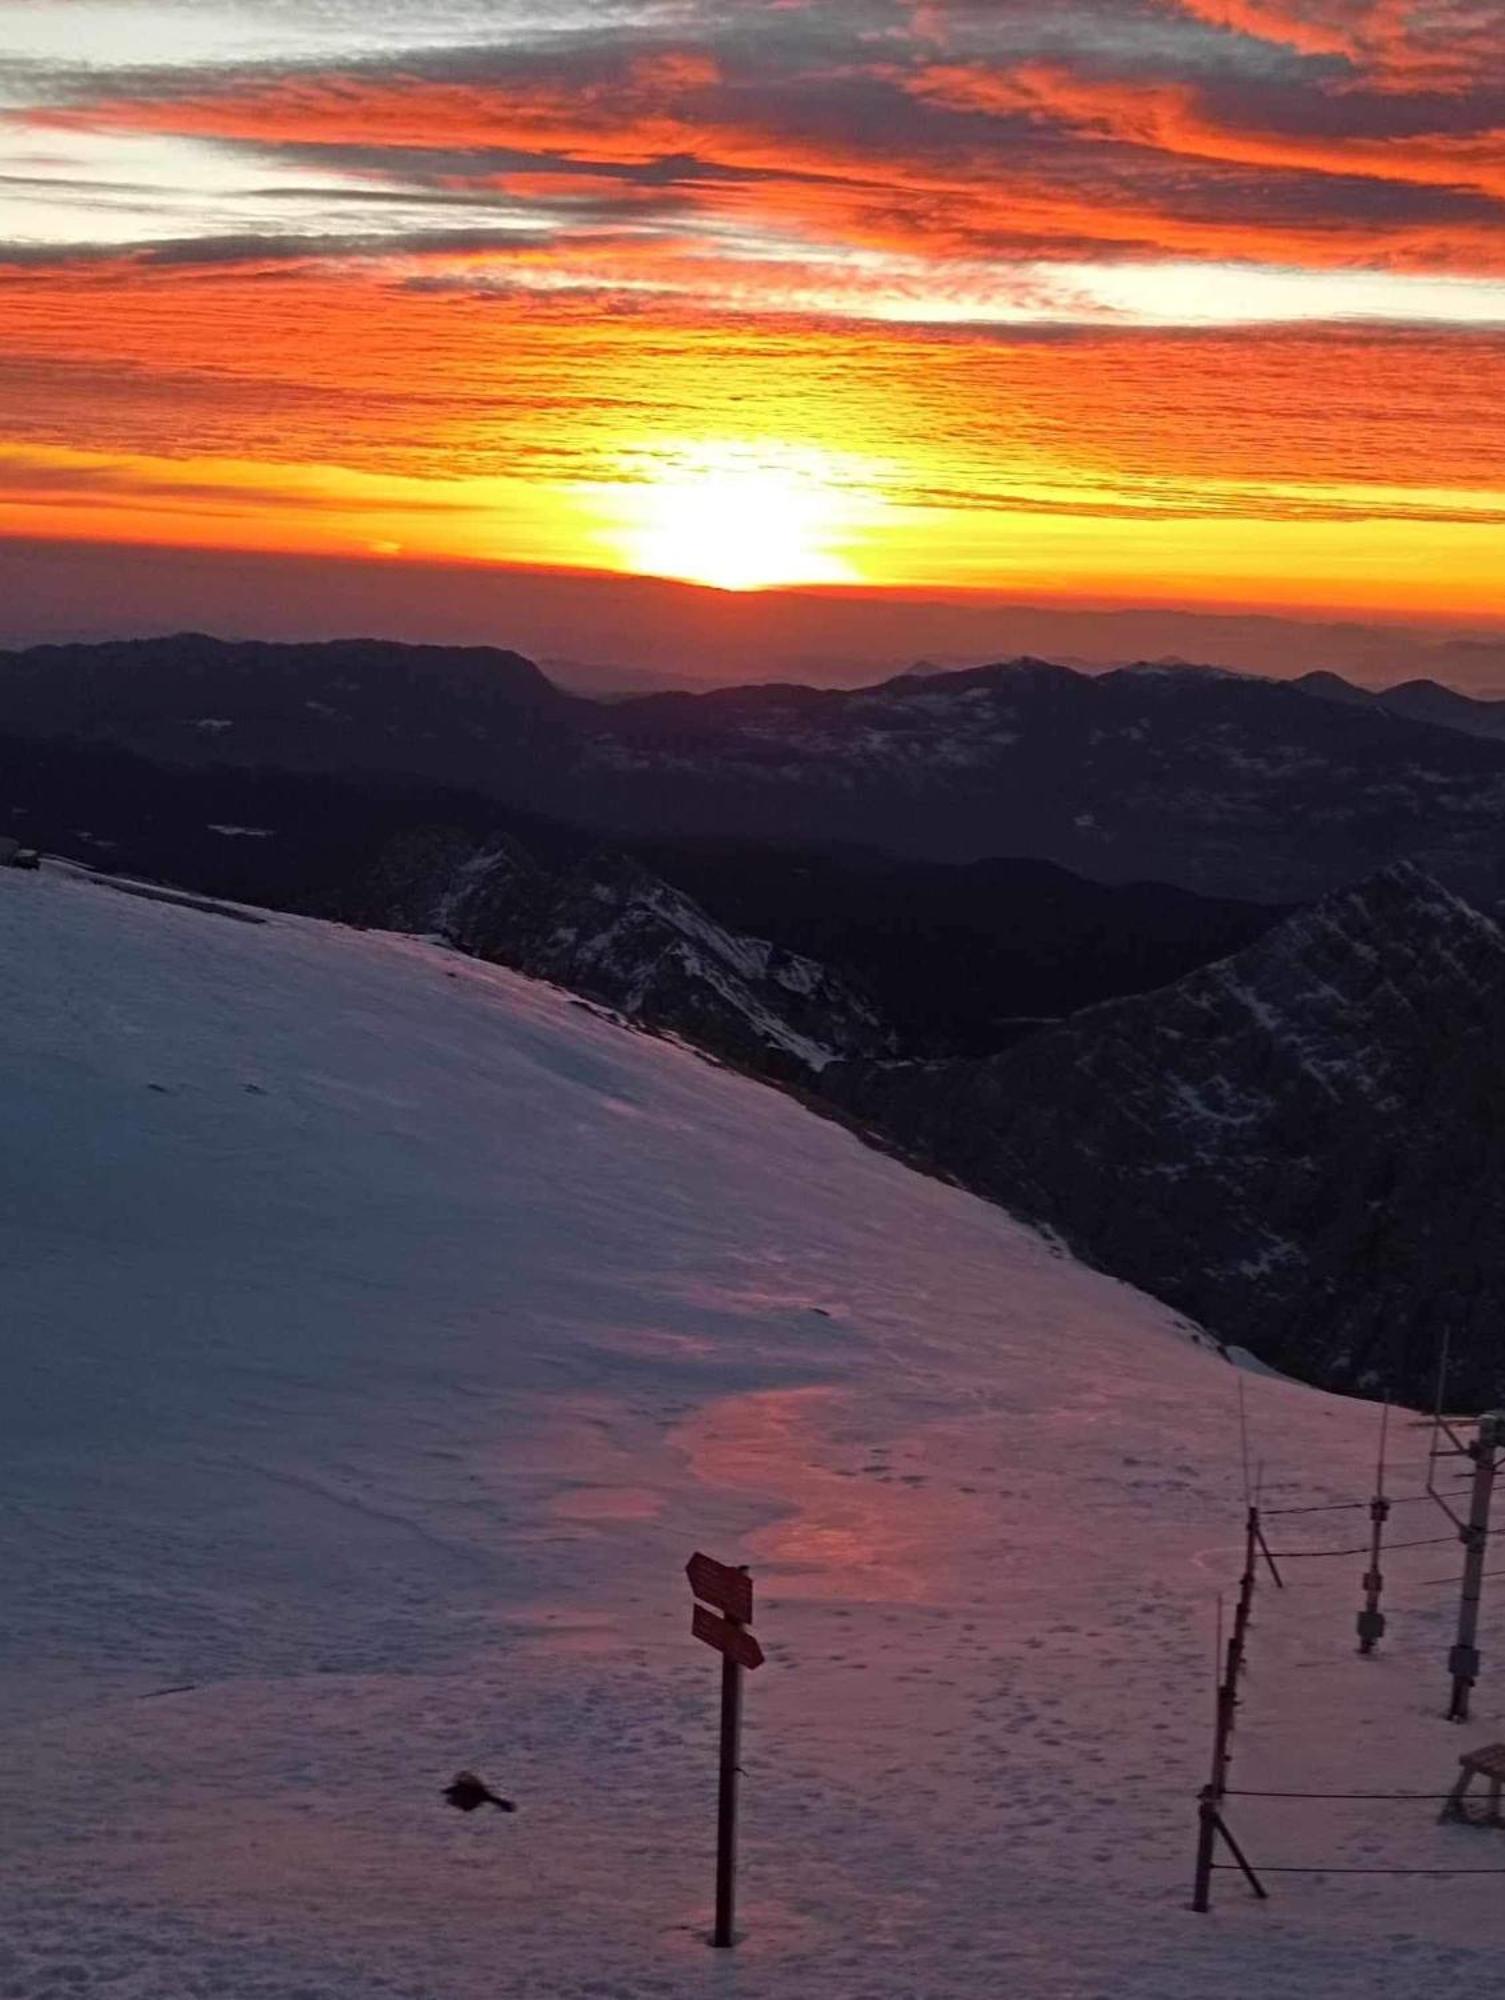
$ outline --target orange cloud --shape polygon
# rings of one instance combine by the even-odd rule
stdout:
[[[1214,480],[1232,481],[1252,505],[1286,511],[1288,498],[1261,497],[1262,486],[1496,488],[1505,429],[1505,334],[1355,328],[1178,333],[1106,328],[1073,333],[888,327],[809,318],[710,316],[679,303],[606,313],[595,295],[484,289],[461,280],[438,290],[368,270],[191,273],[112,268],[108,273],[30,274],[6,282],[0,337],[10,441],[161,453],[165,436],[189,452],[295,464],[334,463],[381,473],[523,473],[581,481],[612,476],[644,439],[751,434],[814,450],[860,450],[890,466],[893,494],[1006,499],[1030,470],[1060,489],[1128,506],[1137,487],[1193,507]]]
[[[1219,119],[1196,87],[1175,79],[1128,84],[1034,63],[1005,69],[949,64],[884,77],[893,99],[941,122],[921,132],[847,131],[718,94],[719,70],[699,58],[666,56],[630,64],[614,83],[521,77],[510,84],[303,74],[248,88],[105,102],[48,112],[54,122],[360,157],[371,176],[556,208],[561,226],[593,201],[629,215],[651,208],[733,226],[741,240],[699,240],[691,280],[747,298],[763,291],[776,303],[781,272],[815,252],[892,251],[927,258],[944,294],[946,259],[1078,260],[1095,255],[1196,257],[1340,267],[1379,261],[1395,269],[1505,270],[1505,237],[1494,214],[1470,211],[1468,200],[1505,194],[1505,131],[1439,138],[1336,139],[1262,130]],[[1242,185],[1194,184],[1157,166],[1161,157],[1264,172],[1272,168],[1350,187],[1360,177],[1436,192],[1439,213],[1345,208],[1340,194],[1305,191],[1282,208]],[[562,233],[557,256],[579,276],[607,282],[631,261],[662,268],[666,248],[637,233],[633,245],[574,258]],[[995,140],[977,127],[978,115],[996,122],[1022,116],[1072,136],[1088,157]],[[530,164],[498,169],[485,164],[494,155],[514,155]],[[831,286],[856,296],[861,286],[836,278]],[[808,289],[801,278],[788,297],[797,304]],[[1120,156],[1091,162],[1108,145]]]

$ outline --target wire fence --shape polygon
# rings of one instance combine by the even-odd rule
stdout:
[[[1261,1875],[1325,1877],[1449,1878],[1505,1875],[1505,1865],[1453,1866],[1430,1863],[1270,1862],[1253,1866],[1222,1814],[1226,1800],[1364,1805],[1443,1805],[1442,1819],[1461,1818],[1460,1787],[1450,1791],[1334,1790],[1231,1786],[1228,1782],[1234,1729],[1246,1665],[1246,1647],[1261,1559],[1277,1585],[1283,1583],[1277,1565],[1311,1560],[1367,1558],[1370,1566],[1364,1580],[1368,1599],[1357,1623],[1363,1652],[1386,1627],[1379,1614],[1379,1559],[1408,1551],[1447,1546],[1482,1547],[1429,1483],[1429,1491],[1390,1498],[1377,1491],[1373,1498],[1305,1503],[1262,1509],[1256,1492],[1246,1514],[1245,1558],[1236,1620],[1218,1686],[1212,1780],[1200,1793],[1197,1868],[1192,1907],[1201,1912],[1210,1908],[1212,1876],[1222,1872],[1241,1872],[1256,1897],[1266,1898]],[[1367,1510],[1374,1524],[1373,1536],[1362,1544],[1318,1548],[1270,1548],[1261,1521]],[[1412,1504],[1438,1505],[1456,1525],[1447,1534],[1384,1542],[1383,1525],[1392,1507]],[[1430,1584],[1460,1581],[1451,1576],[1418,1580]],[[1231,1859],[1218,1858],[1219,1847]]]
[[[1332,1549],[1317,1549],[1297,1550],[1279,1549],[1268,1551],[1274,1560],[1294,1560],[1312,1558],[1366,1556],[1370,1553],[1369,1544]],[[1445,1536],[1412,1540],[1405,1542],[1385,1542],[1384,1551],[1387,1555],[1406,1550],[1459,1543],[1459,1536],[1457,1532]]]
[[[1223,1795],[1227,1798],[1368,1798],[1402,1799],[1414,1803],[1436,1802],[1452,1796],[1451,1792],[1240,1792],[1230,1787]]]
[[[1458,1868],[1368,1865],[1274,1864],[1261,1862],[1258,1869],[1261,1874],[1335,1875],[1356,1876],[1476,1876],[1505,1874],[1505,1866]],[[1214,1861],[1210,1866],[1214,1872],[1241,1871],[1239,1864]]]
[[[1262,1518],[1280,1518],[1328,1512],[1365,1509],[1374,1505],[1370,1498],[1276,1508],[1261,1507]],[[1431,1500],[1433,1496],[1424,1492],[1412,1495],[1385,1497],[1387,1506],[1414,1504]]]

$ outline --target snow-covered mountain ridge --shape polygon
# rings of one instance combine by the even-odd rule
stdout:
[[[5,1118],[0,1375],[0,1979],[8,2000],[160,2000],[712,2000],[731,1981],[766,2000],[974,2000],[991,1993],[1125,2000],[1393,2000],[1492,1980],[1505,1933],[1496,1881],[1280,1880],[1268,1908],[1222,1893],[1212,1920],[1186,1913],[1194,1792],[1204,1778],[1214,1597],[1236,1574],[1241,1514],[1233,1371],[1159,1305],[1066,1259],[993,1206],[902,1168],[779,1094],[585,1010],[563,993],[435,946],[276,915],[244,922],[48,873],[0,876],[0,1076]],[[1352,1656],[1353,1563],[1323,1588],[1261,1594],[1235,1764],[1247,1785],[1350,1790],[1384,1744],[1386,1783],[1425,1792],[1451,1776],[1461,1736],[1441,1721],[1447,1550],[1387,1560],[1392,1629],[1377,1663]],[[714,1796],[715,1660],[690,1639],[682,1562],[696,1545],[753,1567],[767,1667],[748,1686],[741,1945],[730,1965],[705,1948]],[[1246,1378],[1267,1502],[1346,1499],[1369,1490],[1376,1412],[1275,1379]],[[1475,1866],[1491,1835],[1435,1825],[1435,1809],[1243,1805],[1237,1825],[1257,1858]],[[469,1764],[521,1802],[515,1820],[448,1813],[436,1789]],[[1476,1733],[1501,1734],[1501,1633],[1489,1619]],[[1417,1483],[1423,1442],[1396,1426],[1395,1479]]]
[[[766,1073],[808,1080],[839,1056],[880,1055],[897,1045],[870,1000],[817,961],[720,925],[690,897],[626,857],[597,853],[565,869],[548,869],[513,839],[482,841],[428,829],[389,847],[359,898],[362,913],[380,924],[439,936],[473,955],[545,978],[597,999],[650,1028],[682,1034],[695,1044]]]

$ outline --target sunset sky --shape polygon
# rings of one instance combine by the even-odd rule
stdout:
[[[1489,0],[427,0],[0,0],[0,536],[165,548],[265,551],[417,568],[432,561],[624,571],[743,589],[786,584],[1490,623],[1505,621],[1505,3]]]

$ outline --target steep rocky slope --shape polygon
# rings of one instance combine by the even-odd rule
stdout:
[[[477,957],[519,969],[606,1002],[631,1021],[681,1034],[695,1043],[770,1074],[808,1078],[839,1055],[879,1054],[896,1046],[872,1002],[822,964],[720,925],[687,896],[626,857],[598,853],[570,867],[550,870],[509,837],[480,842],[430,829],[393,844],[374,873],[361,900],[364,913],[382,925],[435,934]]]
[[[1282,906],[1204,897],[1158,882],[1102,884],[1048,862],[1004,857],[968,863],[917,862],[866,849],[683,840],[633,843],[639,858],[694,897],[723,923],[769,938],[859,978],[900,1033],[904,1053],[917,1058],[993,1054],[1040,1026],[1100,1002],[1164,985],[1255,940],[1288,913]]]
[[[1467,1406],[1505,1397],[1505,933],[1410,865],[1400,865],[1287,921],[1249,948],[1164,990],[1092,1009],[988,1062],[844,1067],[826,1085],[846,1107],[926,1161],[1059,1232],[1083,1255],[1189,1312],[1221,1336],[1309,1379],[1426,1399],[1443,1337],[1452,1337],[1451,1393]]]
[[[1280,920],[1280,906],[1202,898],[1164,884],[1094,884],[1047,863],[1005,859],[973,864],[912,863],[874,850],[815,848],[773,843],[629,840],[623,844],[652,874],[682,891],[725,932],[766,940],[795,957],[815,960],[867,993],[915,1058],[993,1053],[1044,1019],[1164,983],[1249,941]],[[390,921],[381,896],[372,897],[371,871],[382,856],[443,828],[463,855],[508,836],[547,869],[563,873],[600,852],[599,833],[508,807],[478,792],[371,774],[339,777],[220,766],[167,766],[102,743],[28,739],[0,731],[0,828],[51,854],[219,896],[376,924]],[[444,883],[429,878],[418,901],[388,874],[383,885],[401,928],[428,927]]]

